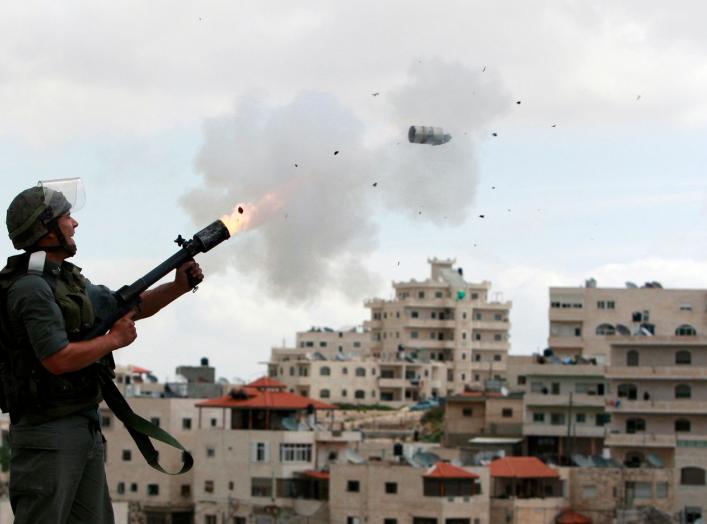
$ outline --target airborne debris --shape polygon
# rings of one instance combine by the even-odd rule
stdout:
[[[515,102],[517,103],[515,104],[520,105],[521,103],[521,101],[519,100]]]
[[[494,190],[495,190],[495,186],[492,186],[491,189]]]
[[[495,131],[494,133],[493,131],[492,136],[497,137],[498,135]]]
[[[374,187],[377,187],[378,183],[379,182],[375,182],[371,185]]]
[[[335,152],[334,150],[334,155],[338,155],[339,153],[339,152],[337,149]]]
[[[372,96],[377,97],[375,96],[379,96],[380,93],[379,92],[376,92],[372,93]]]
[[[486,66],[483,66],[482,71],[483,72],[487,71],[486,70]]]
[[[481,219],[485,218],[485,215],[482,214],[478,216],[480,217],[478,218],[483,218]]]
[[[554,128],[558,125],[556,124],[554,124],[550,127]]]
[[[444,132],[443,128],[439,127],[421,126],[410,126],[408,133],[408,139],[410,143],[427,144],[435,146],[437,145],[441,145],[450,141],[452,137]]]
[[[296,163],[293,165],[296,167],[298,167],[298,164]]]
[[[238,208],[238,212],[239,214],[243,214],[244,210],[243,207],[239,206]]]
[[[637,94],[636,101],[640,100],[641,96],[640,93],[638,96]]]

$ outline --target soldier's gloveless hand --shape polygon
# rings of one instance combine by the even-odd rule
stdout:
[[[202,269],[196,261],[190,260],[179,267],[176,272],[175,278],[175,282],[180,289],[185,292],[191,290],[195,284],[197,285],[203,281],[204,277]]]
[[[135,312],[131,311],[119,319],[114,323],[108,334],[113,340],[117,348],[121,348],[130,345],[137,337],[137,333],[134,320],[133,319]]]

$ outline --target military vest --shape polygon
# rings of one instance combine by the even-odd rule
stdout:
[[[13,423],[23,420],[31,424],[41,423],[85,410],[98,404],[102,400],[96,366],[90,366],[81,370],[60,375],[53,375],[42,365],[28,341],[20,342],[12,332],[7,304],[7,293],[16,282],[28,274],[29,254],[24,254],[9,258],[8,264],[0,273],[0,384],[0,406],[3,412],[9,412]],[[86,279],[82,276],[79,268],[65,261],[55,275],[43,271],[43,266],[37,271],[52,289],[55,300],[62,313],[69,342],[82,341],[82,336],[93,326],[95,319],[93,307],[86,291]]]

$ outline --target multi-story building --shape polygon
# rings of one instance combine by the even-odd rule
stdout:
[[[550,326],[548,345],[559,357],[571,357],[578,355],[596,359],[601,365],[607,361],[612,340],[619,336],[646,335],[689,337],[707,332],[707,294],[704,290],[690,289],[665,289],[657,282],[646,283],[642,288],[628,282],[626,288],[598,288],[595,280],[589,279],[584,287],[551,287],[549,316]]]
[[[371,404],[376,403],[397,407],[423,399],[441,397],[461,392],[471,385],[498,389],[505,376],[507,355],[509,350],[509,314],[512,303],[489,298],[490,282],[470,283],[464,280],[462,269],[453,269],[454,260],[431,259],[431,277],[424,281],[394,282],[395,298],[391,300],[369,299],[365,304],[371,311],[371,319],[364,322],[363,330],[334,330],[319,327],[297,334],[296,348],[273,348],[269,365],[269,375],[282,381],[290,391],[335,403]]]
[[[607,368],[608,387],[612,397],[607,408],[612,418],[605,444],[614,458],[628,468],[648,467],[668,471],[674,477],[658,486],[636,485],[634,497],[668,497],[674,499],[673,510],[681,514],[684,522],[695,522],[697,518],[704,518],[707,509],[707,435],[707,338],[694,336],[657,336],[625,337],[612,343],[610,364]],[[675,485],[675,494],[665,492]]]
[[[372,524],[486,524],[490,523],[488,468],[462,468],[441,461],[429,467],[414,467],[406,463],[381,461],[369,461],[358,464],[336,464],[331,466],[330,496],[331,524],[361,524],[365,522]]]
[[[606,395],[605,367],[598,365],[593,361],[581,359],[561,363],[536,355],[533,363],[524,365],[521,381],[525,389],[523,431],[526,453],[557,464],[569,465],[573,454],[598,455],[602,453],[607,417],[605,410]]]

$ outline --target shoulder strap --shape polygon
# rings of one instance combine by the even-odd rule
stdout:
[[[149,465],[160,472],[172,475],[182,474],[190,470],[193,465],[193,459],[191,455],[172,435],[138,415],[133,411],[114,383],[107,369],[99,364],[99,380],[104,400],[119,420],[121,420],[132,437],[141,453]],[[167,472],[159,463],[159,452],[153,447],[150,437],[182,451],[182,468],[176,472]]]
[[[41,276],[44,272],[45,263],[46,259],[46,251],[35,251],[30,255],[28,264],[27,273]]]

